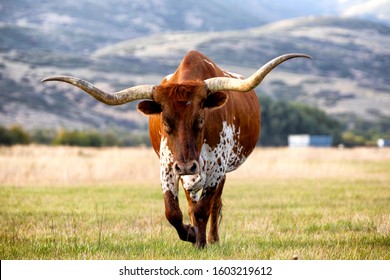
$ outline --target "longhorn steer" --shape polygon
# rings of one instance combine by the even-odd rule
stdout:
[[[74,77],[59,76],[47,78],[42,81],[59,81],[66,82],[80,88],[101,102],[111,105],[118,105],[137,100],[146,99],[138,104],[138,109],[149,117],[149,128],[151,143],[160,160],[160,178],[164,198],[166,219],[176,228],[180,239],[194,243],[200,248],[206,245],[206,227],[210,219],[210,226],[207,242],[212,243],[219,241],[218,227],[222,204],[221,197],[227,172],[233,171],[243,163],[254,149],[258,139],[260,127],[260,108],[256,94],[253,90],[271,70],[288,59],[299,57],[311,58],[303,54],[286,54],[271,60],[250,77],[246,79],[222,70],[207,57],[196,51],[190,51],[184,58],[175,73],[164,78],[159,86],[147,85],[133,87],[117,92],[104,91],[85,81]],[[179,206],[178,195],[179,181],[181,181],[188,201],[188,211],[191,222],[190,226],[183,224],[183,216]]]

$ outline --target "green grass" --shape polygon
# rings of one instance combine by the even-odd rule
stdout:
[[[223,218],[220,230],[221,242],[199,251],[189,243],[180,241],[174,229],[165,219],[162,195],[159,185],[150,183],[129,185],[71,186],[56,187],[46,186],[0,186],[0,259],[290,259],[296,254],[301,259],[390,259],[390,188],[388,178],[351,180],[347,178],[317,179],[294,179],[280,180],[276,178],[259,181],[228,179],[223,196],[224,200]],[[186,202],[181,191],[182,210],[187,221]]]

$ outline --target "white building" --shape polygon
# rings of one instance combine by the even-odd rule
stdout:
[[[379,148],[390,147],[390,139],[383,139],[381,138],[377,140],[377,145]]]
[[[314,135],[303,134],[299,135],[289,135],[288,138],[288,146],[291,147],[331,147],[333,142],[333,137],[330,135]]]

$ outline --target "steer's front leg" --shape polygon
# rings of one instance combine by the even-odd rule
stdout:
[[[204,190],[201,197],[199,201],[194,204],[191,209],[193,213],[194,224],[196,224],[198,229],[196,240],[196,246],[201,249],[207,245],[207,241],[206,234],[207,224],[210,218],[210,228],[208,240],[211,244],[219,241],[218,230],[218,220],[222,206],[221,196],[223,188],[225,181],[225,176],[218,183],[216,181],[217,187],[210,187]]]
[[[178,197],[174,195],[171,191],[165,191],[164,194],[165,211],[165,215],[170,224],[175,227],[181,240],[190,242],[195,243],[196,241],[197,232],[196,228],[190,225],[183,225],[183,217],[182,213],[180,209]]]
[[[161,184],[164,195],[165,215],[170,224],[174,226],[177,231],[179,236],[181,240],[188,241],[194,243],[196,242],[197,231],[196,227],[189,225],[183,225],[183,215],[180,208],[178,196],[179,178],[175,173],[173,169],[173,163],[174,161],[173,156],[168,147],[166,143],[166,139],[161,141],[160,152],[160,176]]]

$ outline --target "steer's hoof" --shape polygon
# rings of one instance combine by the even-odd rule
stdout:
[[[207,244],[206,241],[197,241],[194,245],[195,247],[199,249],[203,249],[205,248]]]
[[[198,235],[198,228],[196,227],[192,227],[192,228],[194,232],[195,237],[199,236]]]
[[[196,243],[198,233],[198,229],[197,228],[192,226],[193,225],[185,225],[185,227],[187,231],[187,235],[185,239],[182,240],[188,241],[192,243]]]

